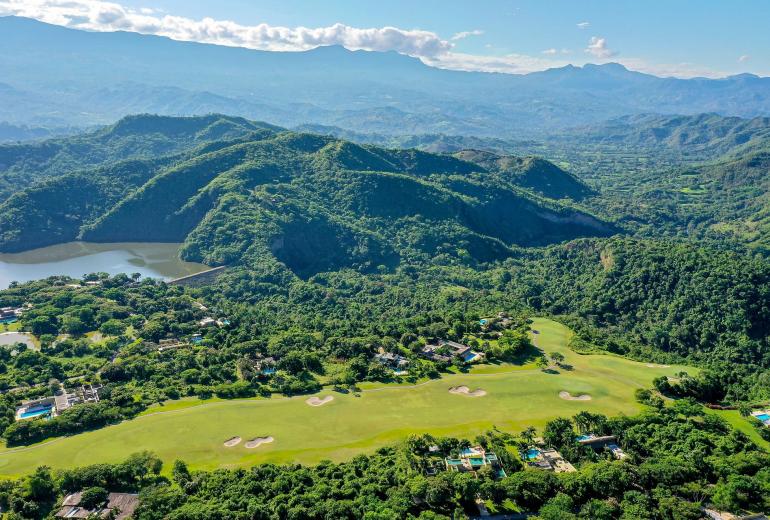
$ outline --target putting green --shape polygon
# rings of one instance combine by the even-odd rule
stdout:
[[[44,464],[57,468],[73,467],[100,462],[115,462],[138,450],[153,450],[167,463],[177,458],[185,459],[192,468],[206,469],[249,465],[261,462],[291,462],[314,463],[323,459],[342,460],[396,441],[411,433],[427,432],[437,435],[471,437],[495,425],[503,430],[519,431],[530,425],[541,427],[548,420],[558,416],[571,416],[584,409],[609,415],[634,414],[640,410],[633,397],[635,388],[650,386],[653,377],[675,374],[686,367],[651,367],[615,356],[579,355],[567,349],[570,330],[551,320],[537,319],[533,325],[535,344],[547,352],[561,351],[573,370],[561,370],[556,374],[507,365],[485,366],[465,374],[454,374],[413,386],[384,385],[364,390],[359,396],[334,393],[334,399],[322,406],[308,406],[306,397],[203,402],[196,400],[172,402],[135,419],[105,428],[28,447],[0,450],[0,476],[14,476],[32,471],[36,466]],[[224,447],[223,442],[237,436],[245,440],[271,436],[275,441],[247,450],[242,443],[233,447]],[[458,386],[485,390],[487,394],[478,398],[449,393],[449,388]],[[589,401],[569,401],[558,397],[561,390],[576,395],[591,395]],[[332,391],[323,391],[318,396],[332,395]]]

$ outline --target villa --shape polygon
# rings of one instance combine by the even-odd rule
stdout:
[[[78,492],[66,496],[62,502],[62,506],[55,515],[56,518],[108,518],[116,520],[123,520],[131,517],[139,504],[139,498],[138,494],[125,493],[109,493],[106,502],[95,508],[89,509],[80,506],[82,492]]]
[[[576,471],[575,467],[570,463],[564,459],[562,455],[557,451],[553,449],[545,449],[531,448],[521,455],[522,457],[529,466],[541,469],[553,471],[557,473],[574,472]]]
[[[409,364],[408,359],[398,354],[386,352],[382,352],[375,355],[375,360],[397,373],[403,373]]]
[[[727,512],[718,511],[713,509],[705,508],[703,510],[706,517],[712,520],[768,520],[767,516],[763,514],[759,514],[737,515]]]
[[[53,396],[48,397],[24,401],[16,411],[15,418],[16,421],[27,419],[31,419],[39,417],[50,417],[54,416],[56,411],[55,400]]]
[[[199,321],[199,325],[203,327],[207,327],[212,326],[216,324],[216,320],[213,318],[209,317],[205,317]]]
[[[75,405],[86,403],[95,403],[99,402],[99,391],[102,385],[94,385],[86,384],[77,389],[73,392],[68,392],[63,386],[60,392],[52,396],[27,401],[23,401],[21,406],[16,410],[15,421],[30,419],[41,418],[50,418],[55,417],[65,410],[70,408]]]
[[[275,368],[276,360],[272,357],[265,358],[261,358],[256,360],[253,365],[257,374],[264,375],[271,375],[275,373],[277,368]]]
[[[158,351],[161,352],[168,350],[189,346],[189,344],[180,340],[176,338],[171,338],[167,339],[161,339],[159,342]]]
[[[496,454],[491,452],[487,452],[482,446],[475,446],[475,447],[465,448],[460,451],[458,458],[445,458],[445,466],[447,471],[468,472],[475,473],[484,467],[488,467],[492,470],[494,475],[501,478],[507,476]]]
[[[18,320],[18,318],[23,314],[23,308],[5,307],[0,308],[0,323],[12,323]]]
[[[456,357],[470,363],[478,360],[484,355],[473,351],[470,347],[453,341],[445,340],[439,340],[437,344],[431,344],[424,346],[420,354],[429,359],[449,363]]]

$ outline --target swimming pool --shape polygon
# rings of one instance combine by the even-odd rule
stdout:
[[[36,417],[48,414],[51,412],[51,407],[32,407],[21,413],[20,418],[25,419]]]
[[[770,414],[764,413],[757,415],[754,416],[758,419],[763,422],[770,420]]]
[[[578,441],[584,441],[591,440],[593,437],[589,435],[579,435],[577,438]]]
[[[540,450],[536,449],[530,449],[526,451],[525,455],[525,459],[528,461],[535,460],[540,457],[541,453]]]

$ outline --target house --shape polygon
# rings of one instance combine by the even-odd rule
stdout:
[[[56,411],[54,396],[36,399],[23,401],[20,407],[16,410],[15,419],[16,421],[41,417],[53,417]]]
[[[575,472],[576,470],[573,465],[564,459],[558,451],[551,449],[545,449],[531,448],[521,457],[526,461],[529,466],[541,469],[553,471],[557,473],[570,472]]]
[[[627,458],[627,454],[618,446],[615,444],[609,444],[607,447],[613,455],[617,460],[622,460],[626,458]]]
[[[0,309],[0,323],[12,323],[18,320],[21,316],[23,312],[23,308],[4,307]]]
[[[17,409],[15,419],[18,420],[55,417],[65,410],[73,406],[78,404],[99,402],[99,390],[103,387],[100,385],[85,384],[71,392],[69,392],[62,386],[60,391],[53,396],[22,402],[22,406]]]
[[[706,517],[713,520],[770,520],[766,515],[762,514],[737,515],[727,512],[721,512],[713,509],[703,508],[702,510]]]
[[[175,349],[187,346],[189,346],[189,344],[180,340],[176,338],[171,338],[167,339],[161,339],[159,342],[158,352],[162,352],[168,350]]]
[[[214,318],[208,317],[204,317],[203,319],[199,321],[199,325],[203,327],[207,327],[215,325],[217,322]]]
[[[468,362],[478,361],[484,355],[472,351],[470,347],[453,341],[445,340],[439,340],[437,344],[430,344],[423,347],[421,354],[425,357],[434,361],[449,362],[456,357]]]
[[[603,436],[598,436],[594,434],[586,434],[576,437],[579,444],[590,447],[599,452],[610,444],[614,444],[617,438],[613,435]]]
[[[101,505],[92,509],[87,509],[80,506],[82,492],[78,492],[66,496],[62,502],[62,506],[55,515],[56,518],[110,518],[116,520],[123,520],[131,517],[139,504],[139,498],[138,494],[125,493],[109,493],[106,501]]]
[[[382,352],[375,355],[375,360],[381,364],[391,369],[395,372],[403,372],[408,367],[409,363],[408,359],[398,354],[386,352]]]
[[[494,475],[501,478],[507,476],[496,454],[491,452],[487,452],[483,447],[478,446],[461,449],[458,458],[445,458],[445,466],[447,471],[468,472],[474,473],[485,467],[489,467],[492,471]]]
[[[264,375],[273,375],[276,371],[275,365],[277,361],[272,357],[257,359],[254,363],[254,367],[257,374]]]

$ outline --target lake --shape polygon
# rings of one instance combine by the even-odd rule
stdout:
[[[144,277],[153,277],[167,280],[199,272],[210,268],[203,264],[181,261],[178,256],[179,243],[101,243],[71,242],[18,253],[0,255],[0,288],[7,288],[12,281],[20,282],[44,278],[54,275],[66,275],[76,278],[95,272],[105,272],[112,275],[120,273],[139,273]]]

